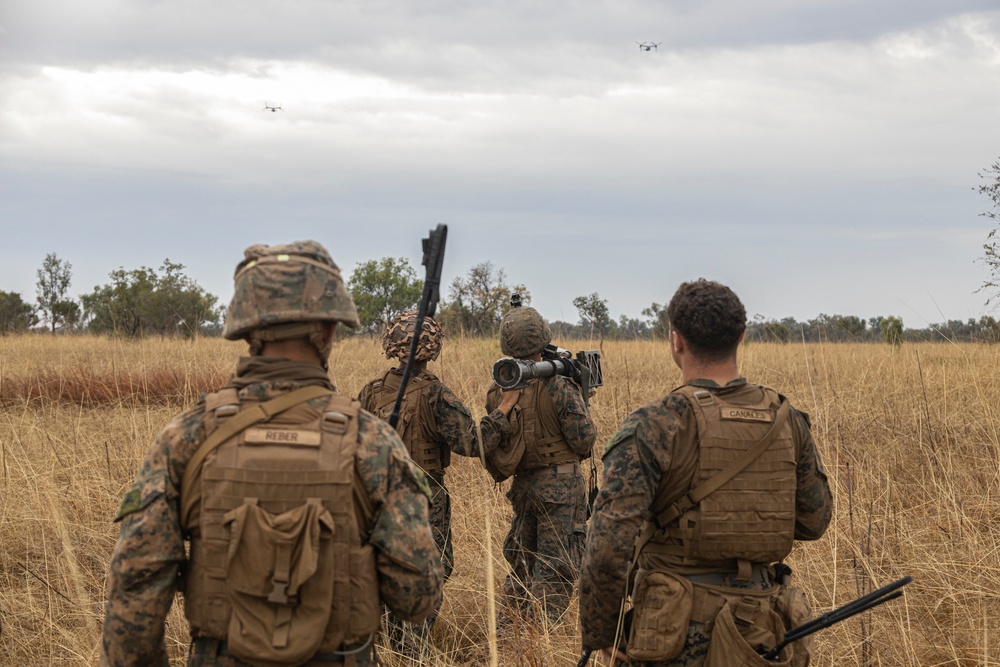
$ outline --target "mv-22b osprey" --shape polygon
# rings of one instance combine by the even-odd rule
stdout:
[[[270,112],[275,112],[279,110],[283,110],[280,104],[277,106],[268,106],[265,102],[265,106],[263,110],[267,111],[268,110],[272,111]]]
[[[646,52],[653,51],[657,50],[657,47],[663,43],[643,42],[636,42],[640,50]]]

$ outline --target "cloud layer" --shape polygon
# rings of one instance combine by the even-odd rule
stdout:
[[[635,315],[652,301],[666,301],[679,281],[703,275],[732,282],[755,314],[810,317],[820,312],[873,315],[891,312],[930,320],[975,316],[983,299],[971,294],[985,276],[973,262],[986,232],[975,176],[1000,153],[995,117],[1000,97],[1000,13],[988,2],[852,2],[678,3],[419,3],[325,3],[41,2],[6,7],[0,17],[0,210],[9,243],[0,288],[33,295],[34,270],[52,250],[75,265],[82,293],[115,268],[179,260],[204,286],[228,299],[230,271],[244,245],[313,236],[327,243],[342,265],[384,255],[419,257],[419,237],[438,222],[451,224],[448,270],[453,276],[488,258],[529,287],[548,317],[576,320],[571,298],[598,290],[614,312]],[[634,41],[663,42],[656,52],[643,53]]]

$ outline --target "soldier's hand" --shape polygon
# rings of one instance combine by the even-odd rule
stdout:
[[[522,393],[522,389],[513,389],[502,392],[502,398],[498,408],[505,416],[509,416],[510,412],[517,403]]]
[[[614,647],[608,647],[601,650],[605,667],[617,667],[620,665],[628,665],[628,657],[620,649],[615,652]]]

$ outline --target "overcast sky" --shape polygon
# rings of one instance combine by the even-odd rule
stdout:
[[[35,272],[50,251],[72,264],[74,296],[107,282],[110,270],[179,261],[202,286],[228,302],[233,268],[247,245],[313,238],[323,242],[343,269],[383,256],[406,257],[419,269],[421,237],[440,222],[449,225],[445,283],[487,259],[505,270],[510,281],[525,283],[546,318],[576,321],[572,298],[597,291],[617,317],[669,299],[679,282],[703,276],[728,283],[741,295],[751,316],[812,318],[819,314],[900,315],[908,326],[981,316],[985,295],[973,293],[988,275],[977,259],[989,228],[978,174],[1000,158],[1000,0],[900,0],[458,1],[0,0],[0,288],[35,300]],[[646,53],[635,42],[659,43]]]

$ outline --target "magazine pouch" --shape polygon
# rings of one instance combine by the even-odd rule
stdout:
[[[693,605],[693,591],[691,582],[682,576],[663,570],[639,570],[636,576],[633,597],[633,618],[627,646],[627,654],[632,660],[651,661],[664,661],[671,660],[680,654],[686,642]]]

